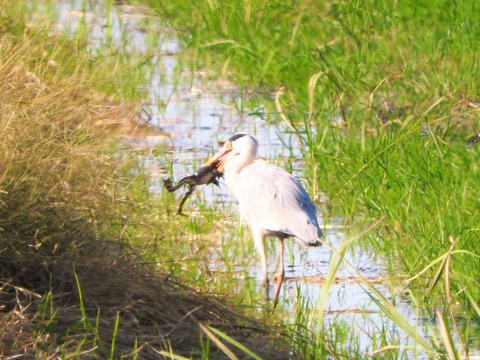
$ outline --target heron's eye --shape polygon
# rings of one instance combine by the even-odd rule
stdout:
[[[227,141],[224,146],[227,150],[228,149],[232,148],[232,143],[231,141]]]

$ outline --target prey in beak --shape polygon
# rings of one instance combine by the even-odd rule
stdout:
[[[230,152],[231,153],[232,149],[232,145],[230,141],[227,141],[224,145],[222,149],[206,162],[205,166],[214,166],[214,167],[218,173],[219,172],[223,174],[225,170],[225,165],[227,161],[228,163],[229,157]]]
[[[185,194],[179,206],[177,214],[181,215],[185,215],[182,212],[185,201],[190,197],[194,190],[196,186],[201,185],[207,185],[212,184],[219,186],[218,179],[223,176],[223,167],[220,171],[218,165],[219,167],[220,160],[215,160],[213,161],[209,160],[206,165],[197,170],[197,172],[189,176],[182,178],[174,187],[172,180],[169,178],[163,179],[164,184],[169,192],[173,192],[177,190],[185,184],[189,186],[188,190]]]

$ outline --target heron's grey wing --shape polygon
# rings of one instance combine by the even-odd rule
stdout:
[[[238,186],[236,192],[236,196],[239,202],[242,218],[252,225],[274,232],[284,232],[296,237],[304,245],[310,245],[317,244],[317,239],[322,236],[317,220],[315,207],[305,189],[292,175],[280,168],[262,161],[256,161],[242,171],[238,179]]]

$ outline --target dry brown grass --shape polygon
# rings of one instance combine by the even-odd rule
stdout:
[[[71,253],[60,256],[43,257],[33,254],[29,257],[19,253],[16,258],[0,259],[5,266],[1,274],[2,284],[0,298],[5,310],[1,317],[0,354],[5,357],[23,354],[53,359],[62,356],[77,356],[82,352],[91,352],[101,358],[110,354],[117,313],[120,325],[115,340],[115,356],[136,356],[140,359],[151,359],[158,355],[157,350],[170,350],[179,355],[200,357],[199,338],[204,336],[199,328],[200,323],[220,329],[263,357],[287,358],[281,341],[273,341],[277,334],[225,305],[225,301],[214,296],[200,293],[168,280],[156,274],[137,269],[131,258],[125,257],[125,251],[116,244],[96,239],[91,239]],[[76,280],[82,289],[79,294]],[[228,358],[220,353],[218,358]]]
[[[130,183],[128,167],[124,160],[113,160],[104,147],[121,123],[122,134],[134,132],[139,127],[131,122],[135,114],[134,107],[119,105],[92,86],[95,81],[83,67],[96,65],[44,35],[33,35],[10,21],[0,20],[0,303],[0,358],[39,358],[46,359],[76,357],[106,358],[111,355],[112,342],[115,337],[114,355],[141,359],[158,358],[157,350],[166,349],[185,356],[201,357],[200,339],[206,339],[199,324],[211,325],[225,332],[261,356],[272,358],[288,358],[288,353],[278,335],[257,322],[228,307],[223,299],[197,292],[138,266],[140,260],[120,240],[123,220],[134,212],[137,204],[124,185]],[[69,58],[69,67],[62,66],[61,58]],[[212,343],[211,356],[217,357],[217,351]],[[119,332],[113,336],[117,319]]]

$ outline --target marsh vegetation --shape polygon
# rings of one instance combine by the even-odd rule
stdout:
[[[421,1],[414,2],[216,1],[141,1],[131,5],[83,1],[53,3],[8,2],[0,6],[0,132],[1,136],[0,187],[0,291],[1,308],[0,355],[6,358],[22,354],[40,358],[100,357],[233,358],[466,358],[479,352],[480,280],[479,227],[480,153],[477,147],[480,100],[478,96],[480,31],[476,17],[480,10],[477,2]],[[267,150],[265,156],[304,177],[307,188],[317,200],[327,234],[323,251],[307,276],[293,272],[277,312],[265,303],[254,269],[255,255],[246,229],[236,227],[231,202],[210,188],[191,197],[185,217],[175,216],[180,198],[161,190],[160,178],[168,174],[179,178],[192,173],[215,148],[205,145],[240,128],[259,133],[267,145],[275,132],[280,154]],[[331,298],[339,299],[350,281],[374,306],[374,317],[366,307],[345,307],[332,312]],[[381,271],[373,276],[352,260],[357,255],[376,260]],[[289,250],[291,264],[308,263],[311,256]],[[191,104],[196,100],[203,106],[178,113],[181,104]],[[404,314],[405,305],[414,316]]]

